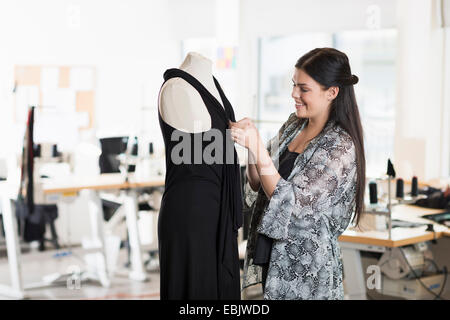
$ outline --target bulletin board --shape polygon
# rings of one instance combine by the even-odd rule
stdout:
[[[51,142],[69,146],[77,142],[78,135],[85,130],[93,129],[95,122],[95,94],[96,72],[93,66],[65,66],[43,65],[15,65],[14,70],[14,122],[20,126],[26,124],[27,111],[29,106],[35,106],[35,142]]]

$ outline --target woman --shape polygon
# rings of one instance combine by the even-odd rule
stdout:
[[[247,118],[230,124],[232,140],[249,149],[249,164],[247,168],[248,182],[252,190],[259,191],[252,214],[244,270],[243,288],[262,281],[265,299],[343,299],[343,270],[338,243],[338,238],[353,219],[357,225],[362,211],[365,180],[365,162],[362,129],[353,87],[359,79],[352,75],[347,56],[340,51],[330,48],[317,48],[302,56],[295,65],[292,95],[296,110],[281,127],[277,136],[272,139],[266,150],[253,123]]]

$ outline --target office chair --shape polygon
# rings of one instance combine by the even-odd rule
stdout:
[[[108,173],[116,173],[120,172],[119,168],[120,162],[117,158],[117,156],[125,152],[127,148],[128,141],[128,137],[124,136],[120,137],[113,137],[103,138],[99,139],[101,146],[101,154],[99,158],[100,174]],[[102,204],[105,221],[109,221],[110,219],[121,205],[121,203],[105,199],[102,199]],[[133,150],[132,154],[137,156],[137,138],[133,146]],[[129,172],[134,172],[136,166],[129,166]]]
[[[100,171],[102,173],[116,173],[120,172],[119,168],[120,162],[116,157],[121,154],[126,152],[128,143],[128,137],[123,137],[112,137],[104,138],[100,139],[101,149],[102,152],[99,159]],[[135,136],[132,148],[131,155],[137,155],[138,150],[137,139]],[[128,169],[129,172],[135,172],[135,165],[130,165]]]

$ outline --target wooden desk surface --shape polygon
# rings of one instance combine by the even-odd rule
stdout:
[[[164,186],[165,182],[164,176],[160,176],[150,177],[146,179],[136,178],[132,175],[129,182],[125,182],[120,173],[112,173],[110,174],[103,174],[95,176],[69,176],[62,179],[51,179],[43,183],[43,191],[45,194],[64,193],[70,193],[77,192],[84,189],[102,190],[121,189],[141,188],[148,187],[157,187]]]
[[[426,226],[422,226],[414,228],[392,228],[392,238],[389,239],[387,231],[364,231],[347,229],[339,238],[339,241],[390,247],[397,247],[440,238],[446,236],[450,236],[450,229],[444,226],[420,217],[427,214],[436,214],[443,211],[439,209],[430,209],[409,205],[399,205],[393,207],[393,214],[392,218],[406,221],[422,223],[433,224],[435,232],[426,232]],[[123,177],[118,173],[112,174],[103,174],[96,176],[72,176],[68,177],[63,180],[50,180],[43,185],[43,190],[45,194],[65,193],[73,193],[85,189],[103,190],[154,187],[165,186],[164,176],[150,177],[147,179],[135,179],[132,175],[129,182],[125,183]]]
[[[392,228],[391,239],[389,239],[388,231],[377,231],[373,230],[369,231],[359,231],[351,229],[347,229],[339,238],[339,241],[372,245],[390,247],[397,247],[440,238],[446,236],[450,236],[450,229],[433,221],[422,218],[421,216],[428,214],[435,214],[443,212],[439,209],[430,209],[409,205],[401,205],[393,207],[392,219],[396,219],[405,221],[422,223],[433,224],[435,232],[425,231],[428,226],[423,226],[412,228]]]

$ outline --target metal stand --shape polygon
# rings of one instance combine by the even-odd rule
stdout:
[[[74,272],[67,274],[54,274],[43,277],[42,282],[33,283],[25,285],[22,278],[21,255],[17,230],[17,223],[12,209],[11,198],[6,191],[1,190],[2,210],[6,241],[7,247],[8,261],[11,279],[11,285],[9,286],[0,284],[0,295],[2,295],[18,299],[28,298],[25,292],[27,290],[51,286],[61,283],[61,279],[74,276]],[[110,287],[110,281],[107,272],[105,250],[105,243],[103,229],[103,218],[100,201],[93,190],[90,194],[89,206],[93,238],[98,240],[100,244],[100,248],[86,249],[90,252],[100,252],[98,261],[100,262],[95,271],[79,272],[81,279],[89,279],[99,281],[103,287]],[[61,207],[67,206],[67,201],[63,199],[60,203]],[[46,255],[43,252],[39,255]]]
[[[388,208],[387,206],[388,212],[388,237],[390,241],[392,238],[392,213],[391,194],[391,176],[388,176]]]
[[[131,257],[131,271],[128,278],[135,280],[140,281],[145,281],[148,279],[145,271],[144,264],[142,257],[142,252],[140,240],[139,235],[137,218],[138,210],[137,195],[135,190],[129,190],[123,191],[124,201],[124,207],[129,238],[130,251]]]
[[[3,295],[19,299],[26,298],[22,276],[20,260],[20,250],[19,241],[17,233],[17,223],[14,215],[13,214],[11,200],[9,194],[4,189],[1,194],[2,211],[6,242],[7,248],[7,252],[11,282],[11,286],[0,284],[0,294]]]
[[[391,183],[392,179],[391,175],[386,177],[380,178],[375,179],[378,181],[388,181],[388,192],[387,205],[386,207],[366,208],[364,212],[366,214],[372,214],[386,216],[387,220],[386,226],[387,224],[388,239],[392,241],[392,210],[394,206],[405,204],[413,204],[419,199],[424,198],[421,195],[412,197],[411,196],[407,196],[403,198],[396,198],[396,202],[393,204],[391,193]]]

